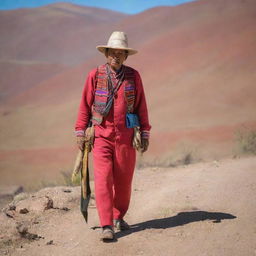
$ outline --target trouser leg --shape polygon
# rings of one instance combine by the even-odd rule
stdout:
[[[113,213],[114,219],[123,219],[123,218],[127,211],[129,206],[131,194],[132,185],[132,181],[135,165],[136,157],[136,153],[133,147],[128,143],[119,143],[117,139],[115,147],[114,159],[113,174],[113,178],[114,186],[113,190],[114,196],[114,204]]]
[[[94,168],[95,195],[97,209],[99,216],[101,226],[109,225],[113,226],[113,166],[113,143],[103,138],[96,138],[94,144],[93,154]]]

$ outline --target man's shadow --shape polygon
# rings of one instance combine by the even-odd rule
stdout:
[[[132,233],[139,232],[148,229],[165,229],[184,225],[193,222],[208,220],[212,220],[215,223],[219,223],[222,221],[220,220],[229,219],[233,219],[237,217],[235,216],[227,213],[217,212],[195,211],[191,212],[181,212],[176,215],[176,216],[159,219],[156,219],[143,222],[132,225],[131,225],[129,230],[116,233],[116,237],[117,239],[131,234]]]

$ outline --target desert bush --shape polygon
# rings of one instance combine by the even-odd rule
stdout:
[[[198,149],[196,145],[194,145],[186,143],[182,143],[178,145],[173,149],[173,150],[167,153],[160,157],[156,157],[151,159],[145,159],[142,157],[138,157],[136,165],[136,168],[139,169],[150,167],[164,167],[162,168],[175,167],[184,165],[188,165],[193,163],[198,162],[201,160],[198,156]]]
[[[239,153],[246,154],[256,154],[256,130],[252,130],[245,128],[241,130],[240,129],[237,133],[236,131],[236,140],[238,147],[238,149]]]
[[[55,180],[42,180],[29,185],[25,186],[25,191],[30,192],[32,192],[37,191],[46,187],[67,186],[79,186],[80,184],[80,173],[77,175],[75,180],[73,184],[71,179],[72,175],[72,171],[61,171],[61,177]]]
[[[49,180],[51,181],[47,180],[39,180],[41,181],[36,181],[28,185],[23,186],[26,188],[24,190],[27,192],[33,192],[37,191],[46,187],[53,187],[58,186],[58,185],[57,181]]]
[[[80,171],[75,177],[75,179],[73,183],[71,178],[72,176],[72,172],[70,171],[62,171],[61,173],[63,180],[64,184],[62,185],[69,186],[76,186],[80,185],[80,182],[81,178]]]

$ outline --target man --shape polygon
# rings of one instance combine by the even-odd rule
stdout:
[[[107,57],[107,63],[89,72],[84,88],[77,119],[75,129],[78,147],[83,150],[85,141],[90,140],[92,135],[85,132],[87,127],[92,123],[94,130],[93,161],[94,165],[94,176],[96,204],[102,229],[101,240],[114,240],[114,227],[118,230],[124,230],[129,229],[129,225],[124,221],[124,217],[128,209],[131,193],[131,186],[135,166],[136,152],[132,145],[134,130],[133,128],[128,128],[126,123],[127,113],[132,113],[137,115],[140,123],[141,141],[141,151],[145,153],[149,144],[149,132],[151,127],[148,120],[148,114],[144,92],[141,79],[139,73],[130,67],[123,65],[128,56],[137,53],[137,51],[128,47],[128,41],[125,32],[114,31],[110,37],[107,44],[95,47]]]

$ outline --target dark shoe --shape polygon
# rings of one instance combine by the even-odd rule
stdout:
[[[115,238],[115,236],[113,228],[110,226],[104,226],[102,230],[101,239],[103,241],[107,241],[114,240]]]
[[[123,220],[121,219],[122,220],[117,219],[119,220],[114,220],[114,227],[119,231],[129,230],[130,228],[129,224]]]

